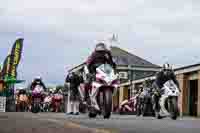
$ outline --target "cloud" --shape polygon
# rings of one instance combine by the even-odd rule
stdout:
[[[108,0],[73,0],[69,1],[63,0],[56,1],[50,0],[19,0],[5,0],[7,1],[0,0],[0,27],[1,43],[0,48],[1,61],[3,60],[16,37],[20,36],[24,36],[25,40],[24,51],[22,63],[19,69],[21,77],[30,81],[34,75],[41,73],[47,82],[52,83],[63,83],[64,77],[66,72],[65,68],[70,68],[82,62],[89,55],[95,44],[94,45],[95,40],[101,40],[113,33],[118,33],[120,44],[115,44],[125,49],[154,63],[160,64],[168,61],[176,65],[184,65],[198,62],[199,58],[194,58],[194,56],[199,56],[200,41],[199,37],[200,33],[200,21],[199,17],[200,13],[200,3],[196,0],[167,0]]]

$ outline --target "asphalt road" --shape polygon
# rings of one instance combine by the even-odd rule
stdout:
[[[105,121],[103,118],[99,117],[95,119],[89,119],[87,115],[72,116],[66,115],[62,113],[41,113],[37,114],[27,113],[0,113],[0,133],[68,133],[66,132],[75,133],[93,133],[97,132],[108,133],[162,133],[200,133],[200,119],[184,118],[180,118],[175,121],[167,118],[160,120],[151,117],[147,117],[143,118],[144,117],[128,116],[112,115],[111,119]]]

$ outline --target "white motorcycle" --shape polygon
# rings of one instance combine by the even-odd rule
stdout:
[[[161,96],[159,103],[160,108],[160,112],[155,111],[156,118],[161,119],[163,117],[170,117],[174,120],[176,120],[178,116],[179,112],[178,105],[178,97],[180,94],[179,88],[177,86],[173,81],[174,80],[170,80],[168,81],[163,85],[165,86],[161,89],[161,93],[162,91],[163,93]]]
[[[51,96],[47,96],[44,98],[43,105],[43,111],[45,112],[49,112],[50,111],[50,107],[52,103],[52,97]]]
[[[103,64],[96,68],[96,74],[95,79],[92,83],[92,88],[89,92],[90,99],[88,105],[90,105],[89,110],[89,116],[90,118],[94,118],[96,117],[98,113],[103,115],[104,117],[104,119],[109,119],[111,115],[112,109],[112,102],[113,95],[115,95],[119,86],[119,84],[118,75],[115,74],[113,69],[111,65],[107,64]],[[79,89],[81,95],[85,94],[84,93],[84,89],[82,88]]]

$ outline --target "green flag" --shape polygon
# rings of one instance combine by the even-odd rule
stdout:
[[[11,77],[16,78],[17,76],[17,68],[20,61],[23,48],[23,39],[19,38],[21,39],[17,39],[12,48],[11,53],[10,62],[11,66],[9,70],[9,73]]]
[[[12,56],[8,55],[5,60],[3,64],[3,66],[0,77],[2,78],[0,79],[3,79],[7,76],[9,76],[9,70],[11,69],[10,66],[11,68],[10,57]]]

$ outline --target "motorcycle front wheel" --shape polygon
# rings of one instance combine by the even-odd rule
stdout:
[[[103,109],[103,113],[104,119],[109,119],[111,115],[112,109],[112,91],[109,89],[105,89],[105,90],[103,94],[103,104],[104,108]]]
[[[89,116],[88,114],[89,118],[96,118],[97,114],[92,112],[89,112]]]
[[[89,115],[88,113],[89,118],[96,118],[97,114],[97,112],[94,108],[90,108],[89,111]]]
[[[25,112],[25,102],[23,101],[21,102],[20,103],[20,112]]]
[[[170,100],[170,105],[169,109],[170,107],[171,119],[176,120],[178,116],[178,108],[177,97],[172,97]]]
[[[38,113],[40,111],[40,107],[39,104],[34,104],[32,108],[32,113]]]

